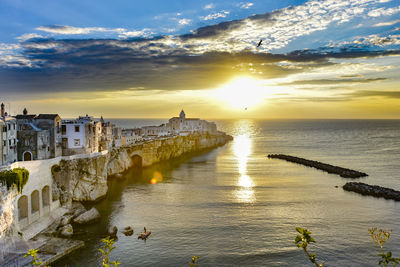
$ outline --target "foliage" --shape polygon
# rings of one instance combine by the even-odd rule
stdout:
[[[294,241],[298,248],[302,248],[305,253],[308,257],[310,261],[316,265],[318,267],[322,267],[323,265],[323,263],[319,264],[316,260],[316,254],[314,253],[309,254],[307,247],[310,243],[315,243],[316,241],[311,237],[311,233],[308,229],[304,229],[300,227],[296,227],[297,232],[301,235],[299,235],[296,236],[295,241]]]
[[[191,262],[188,264],[190,264],[189,267],[198,267],[197,262],[197,260],[200,258],[197,256],[193,256]]]
[[[379,262],[379,265],[387,267],[390,263],[393,267],[394,266],[400,265],[400,258],[393,258],[392,256],[392,252],[390,251],[386,253],[385,252],[383,248],[384,244],[389,240],[392,230],[388,231],[381,229],[377,232],[377,228],[370,228],[372,229],[368,229],[371,237],[380,252],[380,253],[376,255],[382,258]]]
[[[29,176],[29,171],[24,168],[15,168],[11,170],[7,170],[0,172],[0,182],[3,184],[7,185],[7,189],[10,189],[14,184],[17,188],[19,193],[21,193],[25,184],[27,183]]]
[[[101,240],[104,244],[105,244],[103,249],[101,248],[99,248],[100,253],[101,251],[102,257],[102,266],[105,267],[109,267],[112,265],[115,267],[116,267],[120,264],[121,264],[120,262],[116,261],[109,262],[109,257],[112,250],[116,248],[117,247],[113,246],[115,242],[114,239],[110,238],[110,236],[108,236],[108,237]]]
[[[44,263],[42,262],[38,259],[37,254],[38,250],[36,249],[29,249],[29,251],[24,256],[24,258],[30,256],[33,258],[31,264],[33,266],[40,267],[38,266],[49,267],[46,265],[41,265]]]

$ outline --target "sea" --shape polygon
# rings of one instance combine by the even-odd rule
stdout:
[[[303,251],[295,245],[296,227],[308,228],[316,242],[309,245],[308,251],[316,254],[317,262],[330,266],[378,266],[378,251],[367,229],[375,227],[392,231],[390,238],[384,246],[384,251],[392,251],[394,257],[400,257],[400,203],[344,191],[341,186],[352,180],[311,168],[277,159],[267,159],[269,153],[283,153],[365,172],[370,176],[354,180],[374,185],[378,185],[400,190],[400,120],[216,120],[218,128],[233,136],[234,140],[221,147],[199,153],[190,154],[143,169],[130,169],[124,175],[124,181],[110,180],[108,197],[97,203],[86,205],[96,207],[102,215],[101,221],[96,224],[75,228],[75,238],[85,241],[86,246],[58,262],[53,266],[100,266],[101,254],[98,249],[103,246],[101,239],[109,226],[117,225],[119,232],[109,259],[121,262],[121,266],[188,266],[193,256],[198,256],[198,266],[312,266]],[[164,124],[166,120],[150,120],[123,119],[111,121],[119,126],[125,128]],[[145,227],[152,232],[145,242],[136,237]],[[129,225],[135,230],[132,236],[122,235],[121,230]],[[157,183],[150,182],[156,176]]]

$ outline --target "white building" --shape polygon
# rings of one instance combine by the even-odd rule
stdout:
[[[163,124],[159,126],[145,126],[141,128],[142,130],[142,136],[146,138],[158,137],[165,136],[169,136],[171,133],[170,127],[164,124]]]
[[[99,152],[99,141],[101,140],[102,130],[102,125],[100,121],[96,122],[93,118],[87,115],[84,117],[80,117],[75,120],[62,120],[61,133],[62,137],[63,155],[86,154],[92,153]]]
[[[5,107],[3,103],[1,105],[0,130],[1,128],[1,150],[0,148],[1,154],[0,165],[7,165],[17,161],[17,123],[15,118],[8,115],[5,111]]]
[[[210,122],[196,118],[186,118],[185,112],[182,110],[180,113],[179,117],[174,117],[170,119],[167,125],[167,126],[170,130],[171,133],[176,134],[184,135],[196,133],[206,133],[215,134],[217,131],[216,125],[214,122]]]
[[[143,140],[143,139],[140,133],[141,133],[141,129],[123,129],[122,132],[122,144],[125,145],[131,145],[139,142]]]

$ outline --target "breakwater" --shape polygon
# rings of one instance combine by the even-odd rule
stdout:
[[[280,159],[310,167],[311,167],[330,173],[337,174],[344,178],[357,178],[364,177],[368,176],[368,174],[361,172],[328,164],[320,162],[297,157],[288,155],[280,154],[270,154],[269,153],[268,158],[273,158]]]
[[[375,185],[369,185],[364,183],[358,182],[347,182],[342,188],[346,191],[350,191],[358,193],[362,195],[374,196],[375,197],[389,199],[397,201],[400,201],[400,191],[397,191],[393,189],[379,186]]]

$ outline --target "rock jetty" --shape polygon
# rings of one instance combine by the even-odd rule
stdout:
[[[325,171],[329,173],[337,174],[344,178],[357,178],[364,177],[368,176],[368,174],[361,172],[328,164],[306,159],[288,155],[280,154],[270,154],[269,153],[268,158],[275,158],[280,159],[299,164]]]
[[[380,198],[391,199],[396,201],[400,201],[400,192],[390,188],[387,188],[375,185],[369,185],[364,183],[358,182],[347,182],[343,187],[344,190],[349,191],[355,192],[363,195],[367,195],[376,197]]]

